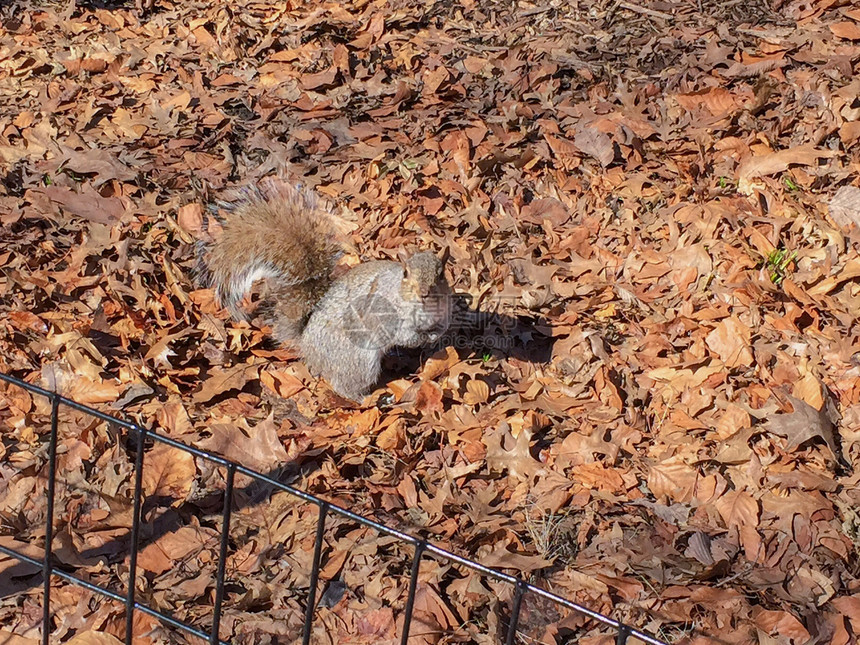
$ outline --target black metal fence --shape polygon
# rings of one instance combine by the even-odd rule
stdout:
[[[47,398],[51,404],[51,421],[48,451],[47,511],[44,560],[40,561],[1,545],[0,552],[23,563],[42,568],[44,584],[42,638],[43,645],[48,645],[51,633],[50,584],[52,575],[125,605],[125,644],[132,644],[132,624],[135,611],[144,612],[175,628],[215,645],[226,642],[219,637],[224,591],[229,529],[232,515],[234,479],[237,472],[318,507],[318,518],[303,628],[302,645],[309,644],[314,617],[326,518],[336,514],[414,547],[400,643],[406,645],[409,637],[420,563],[424,557],[431,554],[509,585],[514,589],[505,643],[512,645],[515,641],[524,596],[530,593],[585,616],[615,630],[615,645],[624,645],[631,636],[651,645],[666,645],[663,641],[632,627],[512,576],[460,556],[426,541],[360,516],[346,509],[207,451],[186,445],[133,423],[107,414],[0,372],[0,380]],[[135,587],[141,518],[144,447],[147,441],[160,442],[227,469],[211,632],[207,633],[136,600]],[[58,415],[60,406],[67,406],[126,431],[137,446],[134,469],[133,510],[130,540],[128,583],[125,596],[94,584],[54,566],[52,553],[53,525],[57,470]]]

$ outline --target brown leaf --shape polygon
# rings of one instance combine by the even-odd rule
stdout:
[[[741,491],[731,491],[718,498],[714,503],[727,528],[733,528],[754,527],[758,526],[758,516],[759,512],[758,503],[748,493]]]
[[[755,361],[749,344],[751,336],[750,329],[733,316],[720,321],[705,339],[709,348],[718,355],[724,364],[729,368],[740,367],[750,367]]]
[[[486,554],[482,560],[483,564],[492,568],[511,569],[515,570],[520,574],[524,574],[550,566],[554,563],[539,556],[514,553],[508,550],[507,545],[501,541],[495,544],[492,551]]]
[[[450,154],[459,175],[462,181],[466,181],[470,174],[470,162],[471,152],[468,138],[463,131],[458,130],[448,133],[440,144],[440,148]]]
[[[38,645],[42,642],[41,639],[22,636],[0,628],[0,645]]]
[[[554,227],[558,227],[564,224],[570,219],[571,215],[567,208],[558,200],[553,198],[545,198],[533,201],[521,209],[521,217],[524,221],[540,224],[545,220],[549,220]]]
[[[696,559],[702,564],[708,566],[713,565],[715,561],[710,547],[711,543],[710,536],[700,531],[696,531],[689,537],[687,547],[684,553],[685,556]]]
[[[697,387],[703,383],[711,376],[725,368],[717,361],[710,361],[709,363],[695,369],[690,368],[662,367],[651,370],[646,375],[658,381],[666,381],[674,392],[681,392],[687,389]]]
[[[652,466],[648,473],[648,486],[652,493],[658,498],[666,497],[677,502],[684,503],[688,502],[692,499],[698,477],[697,470],[677,457],[672,457]]]
[[[850,40],[860,40],[860,25],[850,21],[844,21],[842,22],[830,24],[829,27],[832,33],[839,38]]]
[[[68,398],[84,404],[111,403],[117,400],[120,395],[120,386],[117,382],[103,381],[92,381],[84,376],[80,376],[73,379],[67,386],[63,388],[62,393]]]
[[[718,437],[722,442],[735,435],[741,430],[750,427],[751,423],[751,418],[748,412],[736,404],[729,404],[721,416],[716,427]]]
[[[90,631],[86,631],[78,634],[71,640],[67,641],[68,645],[121,645],[122,641],[110,634],[104,632]],[[1,637],[0,643],[4,643]]]
[[[144,462],[143,483],[144,491],[147,496],[164,496],[174,498],[173,506],[183,502],[192,488],[196,472],[193,455],[161,443],[157,443],[153,449],[145,455]]]
[[[217,543],[217,532],[212,529],[200,527],[181,527],[175,531],[162,536],[155,542],[148,545],[140,551],[138,563],[145,570],[156,574],[160,574],[173,568],[177,562],[185,558],[190,554],[211,547]]]
[[[860,121],[848,121],[839,126],[839,136],[846,148],[852,145],[860,139]],[[2,154],[2,146],[0,146],[0,154]]]
[[[169,436],[174,437],[190,434],[195,430],[184,405],[178,401],[173,401],[162,406],[157,410],[156,417],[160,428],[164,429]]]
[[[353,436],[358,437],[375,432],[378,428],[379,424],[379,420],[381,415],[379,409],[375,408],[359,411],[351,415],[346,425],[352,429]]]
[[[815,165],[820,158],[830,158],[836,155],[836,151],[825,149],[818,149],[811,145],[804,145],[751,157],[740,164],[737,171],[738,181],[746,181],[755,178],[783,172],[793,165]]]
[[[385,17],[381,11],[373,14],[368,24],[359,36],[349,43],[353,47],[360,50],[368,48],[380,38],[385,31]]]
[[[688,110],[692,110],[701,106],[705,107],[713,116],[717,117],[732,113],[739,108],[739,103],[735,96],[727,89],[720,87],[715,87],[704,90],[687,94],[678,95],[676,98],[683,107]]]
[[[407,436],[404,423],[401,418],[400,422],[392,423],[380,431],[377,435],[374,442],[377,447],[386,452],[393,453],[402,449],[407,444]]]
[[[44,333],[48,331],[47,325],[34,313],[26,311],[13,311],[6,314],[7,318],[11,321],[14,328],[22,331],[26,330]]]
[[[207,50],[211,50],[217,46],[217,42],[207,30],[204,26],[201,25],[192,30],[192,34],[194,38],[199,45]]]
[[[442,637],[452,628],[458,625],[460,621],[453,614],[439,595],[430,585],[419,583],[415,596],[413,622],[407,642],[410,645],[432,645],[442,642]],[[397,633],[402,633],[403,614],[398,619]]]
[[[332,65],[327,70],[314,74],[303,75],[300,80],[303,88],[306,90],[315,90],[325,86],[329,86],[333,84],[337,76],[338,70],[336,66]]]
[[[460,358],[456,350],[449,346],[444,349],[437,352],[425,362],[421,373],[422,377],[427,380],[433,380],[437,378],[448,371],[460,362]]]
[[[430,94],[436,93],[441,85],[449,78],[449,73],[445,67],[440,65],[433,70],[424,74],[424,92]]]
[[[488,384],[482,379],[475,378],[468,381],[466,385],[466,392],[463,397],[463,401],[469,405],[473,405],[486,402],[488,400],[490,391]]]
[[[836,224],[844,229],[856,228],[860,230],[860,188],[853,186],[842,186],[837,191],[829,203],[829,211],[830,215]]]
[[[203,213],[201,205],[197,203],[188,203],[177,210],[177,222],[181,229],[190,233],[197,234],[202,232],[203,224]]]
[[[572,167],[577,165],[579,156],[580,149],[571,141],[567,139],[549,134],[545,134],[546,141],[556,158],[567,167]]]
[[[792,389],[793,396],[803,401],[817,410],[823,409],[825,402],[825,395],[822,382],[812,373],[808,371],[802,378],[794,382]]]
[[[488,59],[476,56],[470,55],[464,59],[462,63],[465,69],[472,74],[476,74],[484,69],[488,63]]]
[[[96,176],[93,180],[93,186],[97,186],[114,179],[121,181],[133,181],[138,174],[129,168],[106,150],[94,149],[81,151],[72,151],[67,154],[66,158],[61,164],[61,168],[67,168],[81,175],[95,174]]]
[[[416,395],[415,404],[415,408],[425,414],[436,412],[441,412],[443,408],[442,399],[443,395],[442,388],[434,382],[429,380],[423,380]]]
[[[393,609],[389,607],[382,607],[380,608],[362,612],[356,623],[355,627],[356,633],[366,638],[371,637],[374,642],[386,642],[394,640],[397,632]]]
[[[258,377],[259,365],[242,363],[225,369],[217,368],[211,372],[201,388],[191,396],[192,400],[196,403],[204,403],[219,395],[231,390],[241,390],[250,381]]]
[[[19,594],[29,587],[28,578],[39,571],[40,567],[25,563],[4,554],[0,554],[0,597],[5,598]],[[37,560],[41,560],[44,556],[44,549],[28,542],[17,540],[11,536],[0,536],[0,546]],[[0,638],[0,644],[4,643]]]
[[[542,468],[542,464],[533,458],[531,454],[528,433],[522,430],[515,439],[508,431],[497,431],[483,437],[482,441],[487,447],[486,463],[489,470],[494,471],[507,471],[511,476],[521,479],[528,478]]]
[[[76,192],[68,188],[57,186],[50,186],[38,189],[43,193],[54,203],[58,205],[65,214],[104,224],[110,224],[121,220],[126,211],[122,201],[115,197],[102,197],[90,186],[84,183],[81,187],[81,192]]]
[[[855,631],[860,629],[860,595],[845,596],[831,600],[830,604],[849,620]]]
[[[198,442],[199,447],[212,451],[238,463],[262,472],[268,472],[288,461],[288,455],[278,436],[272,413],[267,418],[251,428],[247,428],[243,422],[232,424],[217,423],[208,427],[211,436]]]
[[[828,294],[834,290],[841,284],[847,281],[855,279],[860,276],[860,258],[855,257],[847,261],[846,263],[836,275],[828,277],[807,289],[807,294],[811,296],[820,296]]]
[[[260,376],[261,383],[266,387],[279,396],[285,399],[289,399],[305,388],[304,383],[295,376],[287,372],[280,370],[272,370],[270,369],[261,371]]]
[[[624,489],[624,481],[618,469],[606,467],[599,461],[589,463],[581,464],[575,470],[577,480],[582,486],[596,489],[602,491],[608,491],[614,493],[621,493]]]
[[[606,134],[593,127],[586,126],[578,130],[574,138],[574,145],[581,151],[597,160],[603,167],[607,167],[614,160],[615,154],[614,144],[611,138]]]
[[[190,92],[186,90],[183,90],[176,93],[162,104],[162,107],[166,109],[175,109],[179,111],[183,111],[188,108],[189,104],[191,103],[192,97]]]
[[[748,57],[744,60],[735,62],[726,70],[721,73],[727,78],[743,78],[760,77],[770,72],[782,68],[788,64],[784,59],[785,52],[779,52],[772,57],[762,58],[752,58]]]
[[[775,637],[780,637],[786,639],[791,639],[795,644],[806,643],[810,638],[809,632],[805,629],[800,621],[789,613],[785,611],[778,611],[760,610],[755,617],[755,624],[765,633]]]
[[[66,69],[69,74],[77,74],[82,71],[97,74],[104,72],[108,65],[108,61],[102,58],[83,57],[79,58],[68,57],[68,58],[61,58],[60,61]]]
[[[769,431],[788,440],[786,448],[789,452],[793,452],[800,446],[811,439],[820,438],[826,443],[834,458],[838,455],[835,437],[835,427],[825,412],[817,410],[805,402],[790,395],[787,395],[794,408],[794,412],[773,415],[767,422],[767,427]]]

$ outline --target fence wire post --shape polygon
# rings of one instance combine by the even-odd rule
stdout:
[[[330,505],[324,501],[319,504],[319,512],[312,565],[310,576],[309,587],[303,632],[302,645],[309,645],[314,612],[315,611],[316,597],[322,548],[326,519]]]
[[[214,604],[212,629],[210,637],[210,645],[217,645],[219,638],[221,611],[224,593],[224,584],[226,569],[226,563],[229,539],[229,533],[232,509],[233,490],[236,465],[230,462],[226,468],[226,479],[224,497],[224,505],[218,567],[216,577],[215,600]]]
[[[506,645],[513,645],[518,625],[522,601],[526,588],[525,583],[519,580],[518,579],[515,589],[515,591],[507,635],[506,641]]]
[[[53,523],[57,467],[58,419],[58,412],[60,401],[60,396],[55,393],[51,397],[52,410],[51,415],[51,425],[49,442],[46,523],[45,536],[45,551],[43,565],[43,626],[42,641],[43,645],[49,645],[51,612],[50,607],[50,588],[53,565],[52,560]]]
[[[136,584],[136,573],[142,501],[142,482],[144,451],[148,431],[146,427],[137,428],[138,442],[137,451],[135,456],[133,502],[133,513],[130,540],[128,583],[126,598],[126,612],[125,645],[132,645],[133,635],[133,626]]]
[[[618,628],[615,641],[615,645],[626,645],[628,638],[631,633],[631,628],[625,624],[619,622]]]
[[[401,645],[407,645],[411,623],[414,604],[417,586],[420,564],[426,545],[424,541],[418,541],[415,545],[415,552],[412,565],[407,602],[404,611],[404,616],[403,631],[401,641]]]

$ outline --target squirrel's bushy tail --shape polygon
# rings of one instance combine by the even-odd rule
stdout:
[[[269,295],[279,309],[277,318],[288,322],[276,333],[283,340],[289,340],[300,332],[308,315],[330,286],[332,272],[342,249],[337,239],[337,228],[334,215],[319,203],[316,195],[279,179],[268,178],[255,185],[244,188],[231,201],[219,201],[216,206],[223,229],[220,236],[209,246],[205,263],[207,282],[213,288],[220,303],[241,317],[238,303],[256,280],[267,279]]]

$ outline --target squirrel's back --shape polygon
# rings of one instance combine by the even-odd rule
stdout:
[[[332,284],[331,274],[342,250],[336,241],[335,217],[319,201],[314,194],[277,179],[269,178],[254,186],[244,188],[235,199],[216,204],[224,211],[221,224],[223,229],[217,243],[211,245],[206,263],[209,275],[209,284],[214,287],[219,301],[236,315],[241,315],[237,305],[255,281],[270,277],[268,296],[279,310],[279,319],[290,322],[277,331],[283,341],[294,340],[300,332],[307,317]]]

